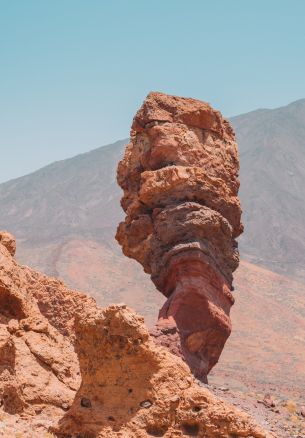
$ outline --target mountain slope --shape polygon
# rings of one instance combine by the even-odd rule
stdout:
[[[232,316],[234,330],[216,371],[227,382],[255,380],[264,385],[268,383],[284,388],[287,394],[292,387],[304,392],[304,357],[300,352],[304,350],[305,308],[305,274],[304,270],[305,248],[305,212],[303,203],[305,192],[305,99],[279,109],[255,111],[232,119],[238,137],[241,161],[241,200],[244,211],[245,232],[240,241],[241,257],[253,263],[242,262],[236,276],[236,301]],[[70,286],[91,292],[102,306],[122,300],[144,315],[148,324],[153,325],[163,300],[161,294],[156,292],[148,277],[137,263],[124,257],[114,239],[115,229],[123,215],[119,203],[121,193],[115,181],[116,166],[123,152],[126,139],[65,161],[54,163],[32,174],[0,185],[0,229],[9,229],[18,238],[17,257],[21,262],[30,264],[45,273],[63,278]],[[258,345],[257,336],[264,342]],[[260,268],[254,265],[259,264],[269,269]],[[287,275],[300,281],[292,281]]]
[[[241,182],[240,195],[244,212],[243,219],[245,226],[245,232],[240,241],[240,246],[243,257],[270,268],[276,271],[305,278],[304,258],[305,252],[305,98],[287,106],[273,110],[262,110],[235,117],[231,121],[236,130],[240,151],[241,168],[240,175]]]
[[[240,196],[244,212],[243,217],[245,231],[240,240],[241,255],[248,260],[278,272],[305,280],[304,258],[305,254],[305,144],[305,98],[287,106],[272,110],[259,110],[235,117],[231,121],[237,133],[240,152],[241,169],[240,174],[241,183]],[[58,241],[70,235],[80,235],[113,243],[112,237],[117,223],[122,214],[119,203],[121,194],[115,180],[115,170],[127,139],[69,159],[54,163],[34,173],[0,185],[0,226],[9,228],[17,237],[30,245],[53,241]]]
[[[57,238],[78,232],[85,233],[89,229],[95,236],[104,228],[113,225],[113,217],[118,217],[121,213],[119,200],[121,195],[116,182],[116,166],[126,141],[122,140],[115,143],[72,158],[54,163],[31,174],[0,185],[0,199],[1,205],[0,222],[2,226],[9,226],[17,236],[32,241]]]

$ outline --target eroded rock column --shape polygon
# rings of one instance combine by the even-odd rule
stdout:
[[[166,346],[174,353],[183,357],[198,378],[205,380],[208,373],[217,362],[231,330],[229,312],[234,300],[232,296],[232,272],[238,267],[239,255],[235,239],[242,231],[240,203],[237,196],[239,185],[238,176],[239,166],[237,146],[232,128],[219,112],[214,110],[206,103],[193,99],[184,98],[158,93],[150,93],[134,118],[131,130],[131,142],[127,145],[124,157],[118,167],[118,182],[124,191],[121,203],[126,215],[125,221],[119,225],[116,237],[123,249],[124,254],[140,262],[156,286],[168,298],[159,314],[159,319],[153,334],[158,342]]]

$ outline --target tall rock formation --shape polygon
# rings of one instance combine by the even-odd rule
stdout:
[[[131,141],[127,146],[123,160],[119,163],[117,176],[118,182],[124,192],[121,204],[126,213],[125,221],[119,224],[116,238],[122,246],[124,254],[140,262],[158,289],[166,296],[167,300],[160,312],[157,326],[153,333],[160,343],[169,347],[171,351],[183,357],[198,378],[205,380],[208,373],[217,362],[231,330],[229,312],[234,300],[232,294],[232,272],[238,267],[239,255],[235,239],[242,231],[240,203],[238,197],[239,182],[238,178],[239,166],[237,146],[232,128],[219,112],[214,110],[206,103],[197,100],[172,96],[160,93],[150,93],[134,118],[131,130]]]
[[[117,437],[140,438],[159,436],[166,438],[189,436],[212,438],[252,437],[257,438],[272,438],[247,415],[213,396],[206,388],[198,386],[185,364],[165,349],[156,345],[143,323],[143,318],[136,315],[124,305],[115,305],[99,310],[93,299],[81,293],[67,289],[63,283],[17,264],[12,255],[13,237],[0,231],[0,436],[4,438],[21,436],[25,438],[59,437],[113,438]]]

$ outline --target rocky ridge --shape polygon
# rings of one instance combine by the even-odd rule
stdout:
[[[160,312],[158,324],[153,334],[160,343],[185,359],[197,377],[205,381],[208,373],[217,362],[226,341],[231,331],[230,308],[234,301],[232,294],[232,272],[238,267],[239,255],[235,238],[242,232],[241,211],[238,195],[239,183],[238,177],[239,165],[237,147],[233,130],[226,120],[206,103],[193,99],[171,96],[161,93],[150,93],[134,118],[131,130],[131,142],[127,145],[124,157],[118,167],[117,179],[124,192],[121,204],[126,214],[125,221],[120,223],[116,237],[122,247],[124,254],[140,262],[158,289],[166,296],[167,300]]]
[[[62,282],[45,276],[26,267],[18,265],[12,255],[11,245],[15,240],[8,234],[0,233],[0,405],[0,436],[7,437],[19,436],[35,438],[44,436],[69,437],[83,436],[90,437],[146,437],[153,436],[174,437],[190,436],[207,437],[247,437],[264,438],[271,437],[247,415],[213,396],[208,390],[197,385],[188,368],[180,359],[156,344],[143,324],[143,320],[124,305],[115,305],[100,310],[92,299],[84,294],[67,289]]]

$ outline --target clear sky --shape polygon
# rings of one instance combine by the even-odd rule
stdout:
[[[207,100],[227,117],[262,107],[277,107],[305,97],[305,0],[47,0],[0,0],[0,182],[28,173],[48,163],[84,152],[128,136],[131,119],[148,92],[152,90]]]

